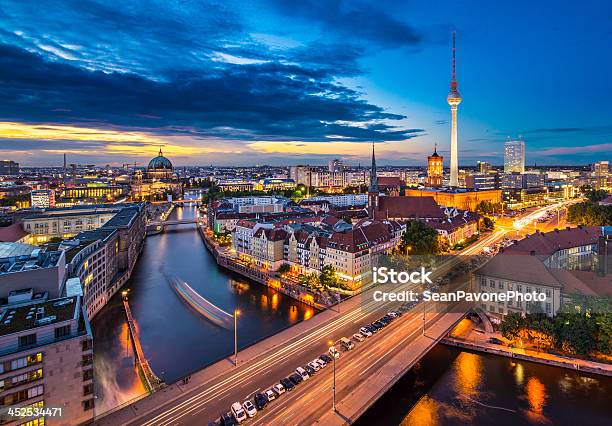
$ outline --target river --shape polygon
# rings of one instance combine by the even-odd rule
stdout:
[[[374,425],[489,425],[501,426],[534,425],[609,425],[612,418],[611,396],[612,392],[612,378],[584,374],[556,367],[490,355],[462,351],[439,344],[399,381],[360,418],[357,426]]]
[[[194,225],[170,226],[164,233],[147,237],[142,254],[125,289],[129,289],[129,303],[136,322],[143,350],[154,372],[169,384],[193,372],[233,353],[233,330],[226,330],[209,322],[185,304],[175,293],[161,271],[176,275],[187,282],[203,296],[227,312],[239,309],[241,313],[238,319],[238,347],[244,347],[314,315],[316,311],[312,308],[267,288],[220,269],[206,249]],[[145,393],[134,364],[132,347],[128,339],[128,330],[120,294],[116,294],[108,304],[93,320],[96,391],[96,415]],[[176,208],[169,219],[191,218],[197,214],[196,207]]]

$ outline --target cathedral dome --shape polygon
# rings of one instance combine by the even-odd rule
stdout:
[[[167,158],[163,156],[161,148],[158,155],[158,156],[154,158],[149,162],[148,166],[148,170],[172,170],[173,168],[172,163]]]

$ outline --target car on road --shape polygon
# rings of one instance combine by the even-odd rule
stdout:
[[[363,335],[359,333],[354,333],[352,337],[355,341],[359,342],[363,342],[365,339]]]
[[[314,370],[315,372],[319,371],[321,367],[317,360],[314,360],[309,363],[308,362],[308,366]]]
[[[321,360],[326,364],[328,364],[332,362],[332,358],[327,354],[323,354],[318,358]]]
[[[253,403],[249,400],[245,400],[242,406],[244,410],[248,416],[249,418],[253,418],[257,413],[257,410]]]
[[[308,372],[302,367],[298,367],[295,371],[296,373],[300,375],[303,380],[308,380],[310,376]]]
[[[232,426],[236,425],[236,423],[231,413],[227,412],[228,413],[222,413],[220,417],[220,424],[223,426]]]
[[[340,340],[342,347],[347,351],[352,350],[355,346],[354,342],[345,337],[342,337]]]
[[[294,373],[290,375],[289,378],[294,385],[298,385],[299,384],[304,380],[302,376],[301,375],[297,373]]]
[[[375,321],[370,325],[376,329],[376,331],[380,331],[384,326],[382,323],[378,321]]]
[[[324,368],[327,364],[323,359],[319,358],[318,358],[313,361],[313,362],[317,364],[320,368]]]
[[[309,365],[305,365],[303,368],[305,369],[309,376],[313,376],[316,372],[316,370],[312,367]]]
[[[263,408],[267,405],[268,401],[267,397],[262,393],[257,393],[254,398],[255,404],[257,410],[263,410]]]
[[[403,314],[399,311],[390,311],[388,314],[396,318],[400,317]]]
[[[240,423],[246,420],[247,418],[245,411],[242,406],[239,402],[236,402],[232,404],[231,408],[231,412],[234,417],[238,423]]]
[[[338,350],[337,350],[335,346],[331,346],[328,351],[331,356],[336,359],[340,357],[340,354]]]
[[[287,377],[280,380],[280,384],[282,387],[288,391],[290,391],[294,388],[294,384],[293,383],[290,379],[291,378]],[[277,390],[275,385],[275,391]]]
[[[488,339],[489,343],[500,345],[504,345],[504,342],[498,338],[492,337]]]
[[[365,327],[361,327],[359,330],[359,331],[363,336],[368,337],[372,336],[373,333],[367,328]]]
[[[268,401],[271,401],[275,400],[277,395],[273,389],[269,389],[265,391],[265,394]],[[284,388],[283,391],[284,393]]]

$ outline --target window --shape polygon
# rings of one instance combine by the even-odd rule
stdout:
[[[495,281],[493,280],[489,280],[489,285],[491,288],[495,288]]]
[[[23,336],[19,336],[18,344],[19,348],[21,348],[31,346],[36,344],[36,334],[31,334]]]
[[[89,400],[82,401],[83,409],[84,411],[90,410],[94,408],[94,401],[93,399],[89,399]]]
[[[498,288],[503,290],[504,288],[504,283],[500,281],[498,285]]]
[[[93,369],[83,370],[83,381],[85,381],[93,379],[94,374],[93,373]]]
[[[64,338],[70,335],[70,325],[66,325],[64,326],[55,328],[54,332],[56,340]]]
[[[546,302],[548,303],[545,304],[546,308],[546,313],[550,314],[551,313],[552,313],[551,303]]]
[[[83,395],[85,396],[89,395],[93,393],[93,383],[92,383],[85,385],[83,388]]]
[[[546,296],[549,297],[551,296],[551,292],[550,289],[546,289],[545,292]]]
[[[519,284],[518,286],[517,284],[517,290],[518,292],[522,292],[523,291],[522,287],[523,286]]]

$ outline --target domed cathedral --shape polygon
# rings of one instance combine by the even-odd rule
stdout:
[[[151,159],[145,171],[141,170],[136,170],[132,178],[132,198],[142,200],[148,199],[152,200],[165,198],[165,196],[170,195],[174,197],[180,196],[182,191],[182,185],[178,178],[173,172],[173,166],[170,160],[164,156],[161,147],[158,155]]]

